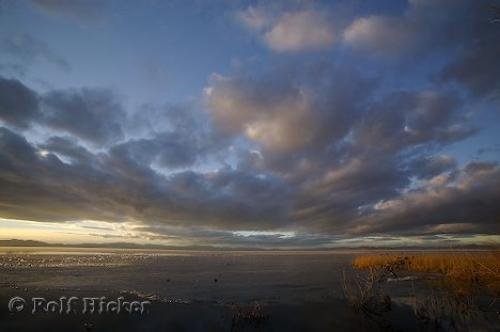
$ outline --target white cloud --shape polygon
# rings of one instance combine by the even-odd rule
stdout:
[[[251,140],[260,144],[268,150],[277,151],[288,151],[301,148],[315,139],[318,132],[313,110],[311,97],[307,91],[291,91],[277,99],[267,96],[264,90],[248,82],[244,82],[220,76],[213,76],[213,85],[205,89],[205,96],[209,105],[210,112],[219,128],[227,133],[236,134],[241,133]]]
[[[335,39],[334,29],[324,14],[314,11],[301,11],[303,12],[286,13],[279,18],[270,30],[265,33],[264,38],[268,46],[272,49],[279,52],[298,51],[312,49],[323,49],[332,45]]]
[[[290,12],[285,12],[278,15],[269,13],[262,7],[254,7],[250,6],[244,11],[238,12],[236,16],[244,25],[252,30],[257,31],[267,46],[271,49],[278,52],[295,52],[300,51],[324,49],[332,46],[335,40],[335,30],[327,15],[322,12],[315,10],[305,10]]]
[[[408,25],[405,25],[403,21],[397,18],[378,16],[370,16],[357,19],[350,24],[345,30],[343,34],[343,38],[344,42],[359,50],[368,51],[372,51],[376,53],[395,53],[407,47],[408,43],[412,42],[411,31]]]

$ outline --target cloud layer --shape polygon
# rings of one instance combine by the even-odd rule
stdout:
[[[234,246],[297,247],[341,245],[355,238],[391,241],[403,237],[424,238],[499,235],[500,167],[498,159],[488,160],[470,156],[471,142],[489,125],[477,120],[482,112],[495,112],[498,108],[500,61],[500,27],[487,19],[489,14],[481,2],[412,0],[396,11],[351,10],[341,19],[328,4],[271,5],[264,3],[231,11],[232,24],[242,24],[256,35],[271,65],[256,69],[251,66],[209,76],[202,91],[196,91],[195,102],[133,105],[113,89],[89,86],[36,89],[33,81],[14,75],[0,78],[0,218],[56,223],[95,221],[132,225],[135,233],[154,240],[182,239],[186,243]],[[18,40],[7,38],[5,51],[30,60],[42,58],[50,63],[69,68],[66,61],[49,50],[44,43],[26,36]],[[71,5],[50,1],[32,1],[36,9],[80,19],[95,18],[94,6],[78,1]]]

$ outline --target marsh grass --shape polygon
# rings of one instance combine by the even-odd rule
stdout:
[[[469,326],[477,326],[484,325],[481,313],[478,308],[474,303],[471,297],[458,297],[448,293],[439,292],[425,295],[425,296],[414,295],[414,299],[413,310],[416,318],[426,326],[434,330],[458,331],[465,330],[469,330]]]
[[[352,265],[358,269],[384,269],[394,274],[405,271],[405,272],[430,273],[438,277],[430,282],[440,288],[446,288],[458,295],[462,295],[466,296],[478,292],[487,292],[496,297],[500,296],[500,252],[492,252],[488,253],[426,253],[411,255],[381,254],[375,255],[364,255],[356,257]]]
[[[364,317],[373,322],[383,329],[388,329],[390,325],[386,316],[391,309],[391,298],[383,290],[383,285],[387,278],[387,274],[385,270],[378,268],[369,268],[367,274],[363,275],[355,275],[351,277],[347,277],[344,270],[343,275],[343,287],[344,295],[350,305],[357,313],[361,313]]]
[[[413,288],[411,305],[415,316],[425,330],[449,330],[453,331],[468,330],[496,330],[498,326],[498,310],[495,305],[500,295],[500,252],[480,253],[422,253],[411,255],[385,254],[374,254],[358,256],[353,260],[353,267],[359,271],[348,278],[344,275],[344,295],[355,311],[362,313],[364,317],[374,320],[384,329],[391,329],[391,324],[388,313],[391,309],[391,298],[383,292],[387,282],[392,280],[415,280],[402,277],[410,273],[419,275],[419,279],[426,280],[431,287],[432,292],[418,293]],[[478,305],[484,298],[489,299],[489,304],[485,306]]]

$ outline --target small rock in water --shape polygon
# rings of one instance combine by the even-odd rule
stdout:
[[[94,325],[92,322],[86,322],[85,324],[84,322],[84,327],[86,331],[91,331],[93,329]]]

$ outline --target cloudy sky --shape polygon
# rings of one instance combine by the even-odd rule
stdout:
[[[0,2],[0,239],[30,239],[63,243],[102,242],[152,243],[178,246],[201,245],[233,247],[300,248],[351,246],[457,246],[467,244],[500,244],[500,13],[494,9],[497,1],[425,0],[391,1],[190,1],[4,0]]]

